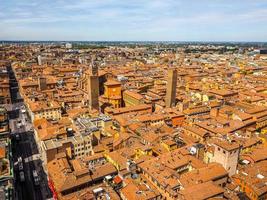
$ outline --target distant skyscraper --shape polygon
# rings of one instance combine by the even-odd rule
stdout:
[[[99,108],[99,104],[98,100],[99,94],[99,83],[98,72],[98,68],[92,61],[91,67],[90,65],[89,75],[87,79],[88,83],[87,85],[89,94],[88,93],[89,101],[89,105],[90,109],[94,109],[98,110]]]
[[[177,70],[175,69],[172,69],[168,70],[167,89],[166,94],[166,99],[165,101],[166,107],[174,107],[175,105],[176,97],[176,93],[177,77]]]
[[[41,55],[38,55],[37,59],[38,65],[42,65],[42,59]]]

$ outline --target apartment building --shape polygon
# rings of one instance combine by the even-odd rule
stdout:
[[[61,106],[55,101],[37,101],[33,102],[31,101],[27,101],[26,104],[31,120],[33,121],[36,119],[44,118],[46,119],[57,120],[61,119]]]
[[[44,163],[48,163],[49,162],[55,158],[56,154],[61,153],[66,153],[66,155],[70,158],[80,158],[86,156],[92,155],[93,154],[93,150],[91,140],[92,140],[90,135],[78,135],[80,136],[75,136],[62,139],[53,139],[42,141],[41,142],[41,152]]]
[[[132,106],[139,105],[144,103],[144,97],[140,94],[134,91],[129,90],[125,90],[124,92],[123,90],[123,100],[126,108],[127,107]]]

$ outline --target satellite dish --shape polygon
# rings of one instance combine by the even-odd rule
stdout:
[[[191,155],[195,155],[197,152],[197,151],[196,147],[191,147],[189,150],[189,151]]]

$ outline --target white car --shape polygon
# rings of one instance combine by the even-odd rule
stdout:
[[[17,127],[18,129],[21,128],[22,124],[21,123],[17,123]]]

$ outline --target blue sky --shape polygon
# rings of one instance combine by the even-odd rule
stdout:
[[[0,40],[88,40],[95,41],[99,40],[142,41],[146,40],[155,41],[261,41],[267,41],[267,0],[0,0]]]

